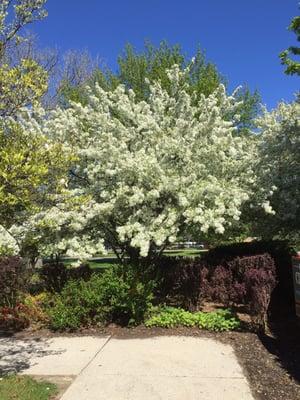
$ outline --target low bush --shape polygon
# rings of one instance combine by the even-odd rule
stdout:
[[[145,326],[150,327],[159,327],[170,328],[182,326],[193,327],[215,331],[225,331],[237,329],[240,325],[240,321],[234,316],[230,310],[226,309],[219,310],[212,312],[197,312],[193,313],[180,308],[168,307],[159,308],[159,307],[152,311],[152,316],[145,322]]]
[[[17,331],[26,328],[30,325],[30,311],[28,307],[23,304],[18,304],[14,307],[9,307],[5,306],[0,308],[0,329],[6,331]]]
[[[59,293],[69,280],[77,280],[81,279],[85,280],[89,280],[91,276],[92,272],[91,268],[87,265],[83,264],[78,267],[73,267],[75,268],[65,266],[62,262],[51,262],[43,265],[40,271],[40,276],[45,290],[55,293]]]
[[[221,266],[210,265],[203,283],[202,287],[203,295],[213,301],[219,302],[227,306],[243,304],[247,306],[249,313],[257,323],[264,325],[265,323],[272,292],[276,285],[276,274],[274,261],[269,254],[261,254],[252,256],[240,257],[236,257],[230,260],[223,260]]]
[[[50,296],[47,292],[43,292],[37,295],[26,295],[23,301],[24,304],[27,308],[27,314],[31,325],[33,324],[37,328],[44,326],[48,323],[48,317],[45,311],[45,307],[46,307],[50,300]]]
[[[50,320],[50,327],[56,330],[73,329],[77,329],[81,326],[85,326],[93,324],[115,322],[124,325],[133,325],[142,322],[145,314],[151,306],[153,297],[152,293],[154,283],[151,281],[144,283],[138,280],[134,268],[128,266],[125,271],[120,265],[105,271],[102,275],[94,274],[88,282],[82,279],[78,281],[71,281],[66,284],[59,295],[53,296],[53,303],[49,304],[47,312]]]
[[[42,293],[35,296],[29,295],[25,295],[22,303],[18,303],[15,307],[0,307],[0,329],[4,330],[15,331],[21,330],[28,327],[30,325],[36,328],[39,328],[47,325],[48,321],[48,317],[45,311],[45,307],[49,301],[49,295],[46,293]]]
[[[14,256],[7,257],[0,257],[0,306],[5,307],[14,308],[17,304],[21,300],[27,284],[29,280],[30,271],[29,264],[25,262],[22,258]]]

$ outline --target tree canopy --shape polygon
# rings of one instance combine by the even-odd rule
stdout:
[[[235,135],[236,127],[227,117],[239,105],[234,96],[227,96],[223,85],[218,86],[216,90],[208,96],[202,94],[197,101],[195,94],[190,93],[186,75],[190,74],[189,68],[183,71],[175,64],[167,73],[169,91],[159,82],[146,81],[149,94],[147,101],[137,99],[134,91],[122,85],[113,90],[105,90],[98,85],[89,90],[87,104],[71,103],[69,108],[55,110],[50,118],[39,121],[39,129],[55,140],[68,146],[75,154],[78,161],[74,163],[65,192],[56,205],[46,212],[38,213],[27,223],[21,233],[28,232],[26,240],[36,234],[45,253],[62,251],[73,257],[85,257],[104,250],[104,244],[111,245],[122,259],[126,254],[133,258],[151,258],[168,244],[173,242],[186,227],[193,226],[202,236],[214,232],[221,235],[240,218],[242,208],[251,196],[254,207],[264,207],[267,194],[256,186],[256,177],[252,168],[256,153],[255,140]],[[34,134],[37,128],[36,119],[24,120],[24,129]],[[47,236],[46,245],[43,239],[43,230],[50,230],[54,225],[56,230],[55,238]]]
[[[163,88],[169,93],[171,89],[167,71],[176,64],[183,72],[187,67],[189,72],[185,74],[186,81],[189,93],[194,95],[195,103],[202,95],[209,96],[222,84],[227,85],[226,80],[218,70],[216,65],[207,61],[204,52],[198,49],[194,57],[188,58],[179,45],[171,45],[164,41],[157,47],[149,42],[145,43],[144,51],[138,52],[129,43],[123,52],[118,58],[118,69],[115,73],[107,68],[98,67],[90,61],[87,63],[87,53],[77,54],[77,61],[83,61],[77,63],[78,75],[83,76],[82,70],[86,70],[86,79],[77,82],[67,77],[62,81],[59,89],[61,104],[65,106],[70,101],[75,101],[87,105],[88,97],[86,86],[93,87],[97,84],[105,90],[113,90],[120,84],[124,85],[127,90],[131,89],[135,92],[137,101],[147,100],[150,95],[147,82],[160,81]],[[251,92],[248,87],[244,86],[237,95],[240,102],[239,109],[241,116],[238,127],[240,132],[248,132],[253,126],[253,120],[259,113],[260,96],[258,91]]]
[[[51,195],[61,188],[60,180],[66,176],[69,159],[69,154],[65,152],[60,144],[55,143],[44,133],[38,130],[33,134],[24,129],[21,121],[37,109],[42,97],[47,90],[48,84],[47,74],[43,67],[31,58],[23,58],[12,64],[8,53],[17,48],[24,38],[21,36],[23,27],[46,16],[46,12],[44,8],[45,0],[27,0],[11,1],[3,0],[0,5],[0,137],[0,229],[4,244],[0,247],[0,251],[7,251],[7,244],[11,243],[12,239],[7,230],[12,224],[21,223],[33,214],[51,203]]]
[[[290,46],[288,49],[280,53],[280,55],[281,63],[286,67],[285,72],[286,74],[291,75],[300,75],[300,61],[299,61],[293,57],[296,56],[300,56],[300,47],[298,46]],[[288,28],[291,31],[296,34],[296,39],[299,43],[300,39],[300,16],[295,16],[292,20]]]

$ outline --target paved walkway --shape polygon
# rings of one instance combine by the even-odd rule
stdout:
[[[42,376],[64,376],[73,377],[73,382],[64,394],[60,400],[219,400],[253,400],[247,381],[231,347],[211,339],[188,337],[163,336],[143,339],[118,339],[110,337],[64,337],[47,339],[22,341],[13,339],[0,339],[0,371],[16,371],[27,375]]]

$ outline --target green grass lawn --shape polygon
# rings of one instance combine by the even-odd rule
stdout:
[[[50,400],[57,393],[57,389],[55,385],[51,383],[45,382],[39,382],[29,377],[23,376],[11,376],[0,379],[0,400]]]
[[[188,248],[186,249],[182,249],[166,250],[163,255],[174,256],[195,257],[202,256],[200,255],[208,251],[204,249],[198,249]]]
[[[104,269],[110,268],[112,265],[117,264],[117,257],[113,253],[109,253],[104,256],[99,256],[99,258],[94,258],[88,261],[89,266],[93,269],[99,270]],[[197,257],[206,252],[208,250],[198,249],[189,249],[182,249],[166,250],[163,255],[174,256],[193,257]],[[70,265],[76,259],[64,259],[63,261],[65,265]]]

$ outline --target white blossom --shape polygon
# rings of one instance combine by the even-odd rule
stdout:
[[[27,235],[36,237],[42,252],[63,251],[70,256],[84,257],[104,250],[104,240],[117,246],[129,246],[139,249],[141,256],[146,256],[153,244],[159,247],[168,242],[174,242],[181,231],[192,226],[200,232],[223,234],[233,221],[240,218],[242,206],[251,198],[254,203],[257,180],[253,165],[257,154],[254,140],[238,136],[232,122],[228,121],[228,115],[232,115],[237,106],[234,96],[228,96],[223,85],[208,97],[202,96],[196,105],[184,82],[183,75],[178,66],[174,66],[168,73],[170,81],[170,94],[163,89],[159,82],[148,84],[150,96],[148,101],[137,101],[133,92],[121,85],[112,91],[105,91],[97,85],[95,92],[90,91],[86,106],[74,102],[69,109],[57,109],[47,118],[36,120],[33,116],[22,123],[33,135],[37,130],[62,143],[76,154],[72,176],[65,191],[65,197],[59,199],[59,204],[33,217],[28,226]],[[266,199],[260,192],[259,205]]]

